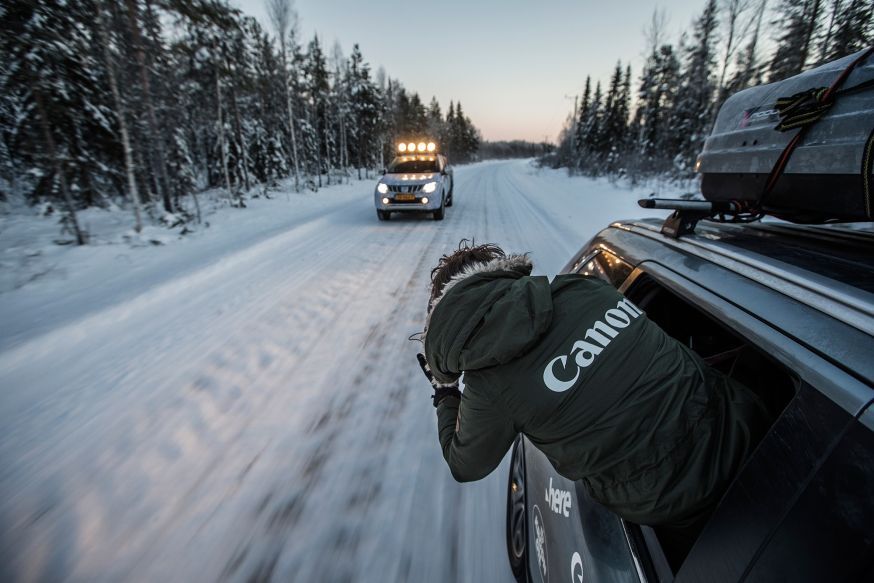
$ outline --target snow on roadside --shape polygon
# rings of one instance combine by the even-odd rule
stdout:
[[[40,209],[25,209],[0,215],[0,322],[0,350],[8,348],[84,315],[120,303],[153,287],[218,260],[230,251],[241,249],[282,232],[305,224],[330,208],[369,200],[373,179],[326,187],[317,192],[294,193],[286,183],[269,198],[247,199],[245,209],[229,208],[220,191],[214,190],[201,194],[201,204],[204,208],[203,225],[187,225],[192,232],[182,235],[184,226],[169,228],[155,224],[147,225],[138,236],[133,230],[130,212],[117,208],[104,209],[92,208],[78,213],[79,221],[92,237],[88,246],[60,245],[54,241],[70,238],[61,236],[58,212],[43,217]]]

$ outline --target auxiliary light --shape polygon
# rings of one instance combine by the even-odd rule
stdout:
[[[425,142],[424,141],[419,143],[413,142],[399,142],[397,145],[397,152],[403,154],[429,153],[432,154],[436,152],[437,148],[437,144],[433,141]]]

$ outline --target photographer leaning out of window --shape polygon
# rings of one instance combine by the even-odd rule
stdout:
[[[496,468],[520,432],[547,456],[558,473],[572,480],[582,480],[591,497],[627,520],[655,527],[672,563],[683,558],[737,471],[769,426],[768,412],[757,396],[738,382],[707,366],[697,354],[665,333],[613,287],[596,278],[573,274],[548,278],[531,276],[532,265],[526,255],[506,255],[497,245],[472,246],[463,241],[456,252],[442,257],[432,272],[432,287],[420,364],[433,385],[440,445],[453,476],[460,482],[482,479]],[[458,382],[463,373],[465,389],[462,395]]]

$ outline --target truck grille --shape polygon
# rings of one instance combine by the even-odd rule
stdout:
[[[391,185],[389,188],[391,193],[417,193],[421,191],[424,185]]]

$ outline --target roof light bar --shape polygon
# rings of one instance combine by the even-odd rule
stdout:
[[[421,141],[423,142],[399,142],[397,145],[397,152],[403,154],[414,154],[418,153],[425,154],[425,153],[432,154],[436,153],[437,149],[437,144],[432,141],[427,142]]]

